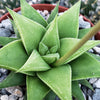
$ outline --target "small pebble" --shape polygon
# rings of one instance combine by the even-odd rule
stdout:
[[[3,87],[0,91],[0,94],[5,95],[10,95],[10,93],[4,88]]]
[[[24,100],[24,97],[20,97],[22,98],[19,98],[19,100]]]
[[[13,31],[13,28],[10,20],[9,19],[5,19],[7,20],[4,20],[1,22],[2,26],[11,31]]]
[[[93,100],[100,100],[100,89],[95,89],[95,91],[93,95]]]
[[[0,17],[2,17],[2,15],[6,12],[2,9],[0,9]]]
[[[16,12],[21,15],[21,11]]]
[[[100,88],[100,79],[98,79],[94,84],[96,88]]]
[[[94,35],[91,39],[91,40],[95,40],[95,39]]]
[[[89,81],[89,83],[93,84],[94,83],[97,81],[97,78],[91,78]]]
[[[87,95],[92,96],[93,94],[93,92],[90,88],[89,90],[88,88]]]
[[[46,17],[46,21],[49,17],[49,13]]]
[[[88,100],[92,100],[93,99],[89,96],[88,95]]]
[[[90,49],[89,52],[92,53],[94,52],[93,49]]]
[[[4,27],[3,26],[0,22],[0,28]]]
[[[90,28],[91,26],[89,22],[84,21],[82,16],[80,16],[79,19],[79,28],[85,29],[86,28]]]
[[[17,100],[19,98],[13,95],[10,95],[8,99],[9,100]]]
[[[18,89],[15,89],[12,94],[18,97],[22,97],[23,95],[22,91]]]
[[[61,12],[57,14],[59,15],[59,16],[63,14],[65,12]]]
[[[12,94],[16,87],[7,87],[9,88],[5,88],[8,92]]]
[[[0,78],[0,82],[2,82],[7,76],[8,75],[2,74]]]
[[[50,13],[46,10],[45,9],[43,13],[46,15],[44,16],[46,16]]]
[[[11,34],[10,30],[4,28],[0,28],[0,36],[4,37],[8,37],[12,35]]]
[[[84,86],[81,87],[81,88],[85,95],[86,93],[87,95],[87,88]]]
[[[1,100],[8,100],[8,95],[2,95],[1,98]]]
[[[93,49],[95,53],[100,54],[100,48],[98,47],[94,47]]]
[[[84,100],[86,100],[86,94],[84,93],[83,92]]]
[[[1,68],[0,71],[0,73],[7,74],[8,74],[8,70]]]

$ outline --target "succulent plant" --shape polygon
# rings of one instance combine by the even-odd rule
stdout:
[[[19,0],[0,0],[0,9],[5,9],[5,6],[9,6],[9,8],[13,9],[20,6],[20,4]]]
[[[33,8],[29,5],[27,3],[25,0],[20,0],[21,2],[21,11],[22,15],[20,15],[13,11],[8,8],[7,8],[11,15],[13,19],[12,22],[14,26],[15,32],[16,33],[18,37],[17,38],[1,37],[0,38],[0,43],[3,47],[0,50],[0,66],[1,68],[5,68],[12,71],[5,80],[3,80],[0,84],[0,88],[3,88],[11,86],[22,85],[26,85],[27,91],[27,100],[43,100],[45,97],[45,100],[54,100],[56,96],[56,95],[62,100],[72,100],[72,96],[73,96],[79,100],[84,100],[84,97],[80,88],[79,85],[80,84],[84,85],[88,87],[93,90],[92,86],[88,83],[87,78],[100,77],[100,62],[90,55],[87,51],[91,48],[99,44],[100,42],[100,41],[90,40],[88,39],[91,38],[100,28],[100,22],[89,31],[89,29],[83,29],[79,30],[79,17],[80,1],[78,2],[72,7],[67,11],[64,12],[61,16],[57,16],[58,12],[58,8],[59,4],[57,4],[57,5],[52,12],[47,21],[43,19],[43,17]]]

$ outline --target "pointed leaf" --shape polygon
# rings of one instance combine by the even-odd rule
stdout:
[[[43,82],[36,77],[33,77],[27,76],[27,100],[43,100],[43,99],[48,93],[50,89],[43,83],[41,83]]]
[[[90,53],[88,52],[90,55],[99,61],[100,61],[100,56],[97,55],[93,53]]]
[[[59,53],[61,57],[65,55],[64,54],[71,50],[79,41],[81,39],[67,38],[63,38],[65,39],[61,39],[61,46],[59,50]],[[100,44],[100,41],[95,41],[91,40],[89,41],[82,46],[79,50],[76,51],[78,52],[76,52],[71,56],[67,59],[65,63],[67,63],[73,60],[81,55],[88,50],[97,45]],[[67,46],[67,47],[66,48],[66,46]]]
[[[39,52],[41,55],[45,55],[48,51],[49,49],[44,43],[40,42],[39,47]]]
[[[38,77],[46,84],[50,87],[52,91],[53,91],[58,95],[61,100],[72,100],[71,95],[71,67],[68,65],[64,65],[66,66],[62,66],[54,68],[53,68],[50,70],[46,72],[42,72],[38,73]]]
[[[23,43],[28,54],[30,55],[34,48],[35,49],[36,49],[41,39],[45,32],[45,28],[39,24],[23,16],[16,13],[8,8],[8,10],[12,16],[16,25],[17,28],[19,32]]]
[[[18,40],[15,38],[4,37],[0,37],[0,45],[4,46],[5,45],[15,40]]]
[[[47,51],[46,49],[48,46],[49,50],[51,53],[56,53],[58,49],[60,46],[59,36],[58,32],[57,19],[57,15],[54,20],[45,34],[43,38],[40,43],[39,47],[39,51],[41,55],[46,54]],[[45,47],[46,45],[47,47]],[[46,51],[44,51],[45,49]],[[43,45],[45,46],[42,46]]]
[[[52,22],[55,17],[58,13],[59,1],[56,6],[52,11],[47,21],[48,23],[48,24]]]
[[[45,98],[45,100],[55,100],[56,96],[56,94],[52,91],[50,91]]]
[[[86,80],[79,80],[79,83],[89,88],[93,91],[94,91],[94,90],[90,83],[85,79]]]
[[[72,82],[72,93],[74,97],[78,100],[85,100],[85,99],[81,90],[77,81],[73,81],[75,82]]]
[[[20,35],[16,26],[13,20],[11,18],[10,20],[13,26],[14,31],[18,39],[19,38],[20,40]]]
[[[27,100],[27,93],[25,93],[24,100]]]
[[[94,58],[88,54],[86,53],[85,53],[79,57],[70,63],[70,64],[72,68],[72,77],[73,75],[72,79],[75,80],[80,80],[90,78],[100,77],[100,62],[98,61]]]
[[[26,78],[24,74],[17,73],[13,72],[12,72],[1,82],[0,83],[0,88],[4,88],[9,87],[21,85],[25,85]]]
[[[0,66],[3,68],[11,70],[16,71],[20,68],[21,68],[21,66],[25,63],[28,58],[27,54],[26,53],[22,44],[21,40],[18,40],[14,41],[8,44],[2,48],[0,50]],[[32,73],[28,72],[29,74],[27,75],[33,75],[33,71]]]
[[[68,10],[63,13],[65,14],[62,14],[62,15],[58,17],[58,27],[60,38],[70,37],[77,38],[78,37],[79,23],[79,13],[80,5],[80,1],[77,3]]]
[[[32,54],[30,56],[26,62],[17,72],[22,72],[25,71],[23,72],[28,71],[45,71],[51,68],[50,67],[45,61],[44,61],[36,50],[33,50]]]
[[[53,54],[49,54],[42,56],[42,57],[46,63],[50,64],[55,62],[55,61],[59,59],[59,54],[57,53]]]
[[[43,17],[32,7],[25,1],[27,0],[20,0],[21,4],[21,11],[22,15],[23,15],[28,18],[39,23],[45,27],[47,26],[47,23]]]
[[[83,29],[79,30],[79,34],[78,38],[80,39],[86,35],[91,29],[92,28],[85,28],[87,29]]]

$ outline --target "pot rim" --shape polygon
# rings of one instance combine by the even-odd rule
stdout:
[[[43,11],[44,10],[48,10],[49,11],[53,10],[56,5],[48,4],[32,4],[31,6],[37,10],[38,10],[38,9]],[[0,22],[3,20],[8,19],[6,18],[11,17],[9,13],[10,12],[7,13],[1,17],[0,18]],[[63,11],[68,10],[68,8],[61,6],[59,6],[59,12],[65,12]],[[91,27],[95,26],[94,25],[90,20],[86,18],[86,17],[80,14],[82,16],[83,16],[83,19],[91,24]],[[100,40],[100,32],[98,32],[95,36],[96,41],[97,40]],[[21,7],[17,7],[19,8],[15,8],[14,11],[17,12],[21,10]]]

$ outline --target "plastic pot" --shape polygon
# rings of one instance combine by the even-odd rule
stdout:
[[[51,5],[51,4],[34,4],[30,6],[34,7],[37,10],[38,9],[43,11],[43,10],[48,10],[49,11],[53,10],[54,7],[55,7],[55,5]],[[6,13],[4,16],[1,17],[0,19],[0,23],[3,20],[7,19],[8,17],[11,17],[9,13]],[[65,10],[68,10],[68,8],[65,7],[59,6],[59,12],[64,12]],[[83,18],[85,21],[89,22],[91,25],[92,28],[95,25],[88,19],[84,15]],[[99,32],[95,35],[95,38],[96,40],[100,40],[100,32]],[[15,12],[17,12],[20,11],[21,8],[19,7],[19,8],[14,9]],[[9,16],[7,17],[7,16]]]

